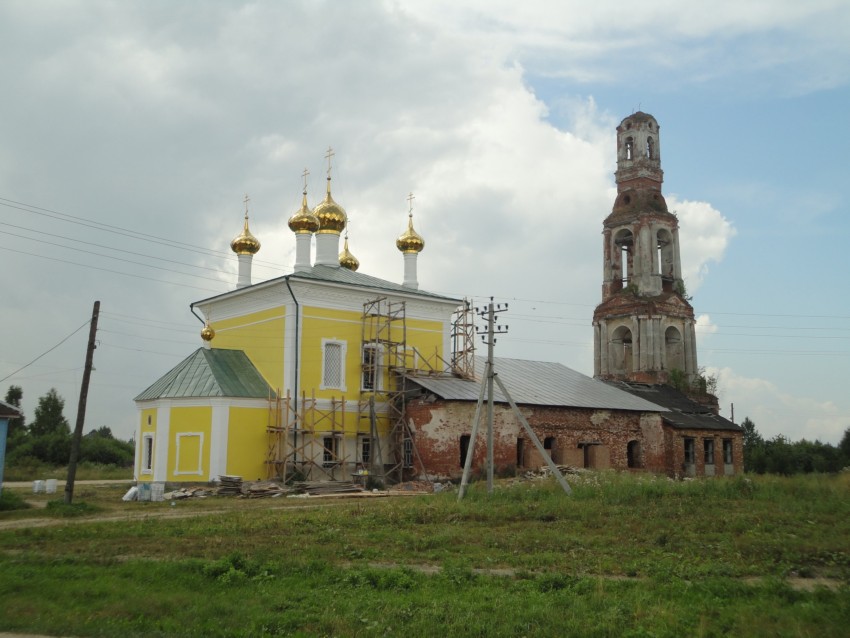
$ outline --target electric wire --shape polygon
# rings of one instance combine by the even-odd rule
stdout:
[[[58,343],[31,361],[25,365],[6,376],[0,379],[0,383],[1,383],[30,366],[60,346],[90,323],[91,319],[85,321],[82,325],[64,338]]]

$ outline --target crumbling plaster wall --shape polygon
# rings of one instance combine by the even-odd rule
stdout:
[[[639,440],[637,466],[648,471],[665,472],[670,464],[665,457],[666,444],[660,416],[656,413],[560,407],[521,406],[521,411],[541,442],[551,437],[553,461],[582,467],[585,463],[597,469],[611,468],[624,470],[628,468],[628,443]],[[462,473],[461,458],[461,436],[471,434],[475,402],[443,401],[432,397],[407,402],[407,418],[415,434],[417,449],[428,474],[444,477],[457,477]],[[519,460],[524,467],[538,467],[544,462],[508,406],[497,404],[494,408],[494,460],[496,468],[513,468]],[[486,428],[485,411],[482,405],[482,418],[473,460],[475,470],[484,467],[486,452]],[[518,439],[523,439],[522,459],[518,459]]]

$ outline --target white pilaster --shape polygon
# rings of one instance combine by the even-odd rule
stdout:
[[[223,474],[227,474],[226,462],[227,458],[227,447],[229,420],[229,408],[226,402],[215,400],[212,405],[209,462],[209,480],[213,480]]]
[[[167,465],[170,434],[170,405],[161,405],[157,407],[157,415],[155,439],[155,449],[153,471],[153,482],[163,482],[167,481],[168,473]]]

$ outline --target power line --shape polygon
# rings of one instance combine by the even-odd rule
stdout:
[[[57,348],[90,323],[90,320],[86,320],[83,324],[55,345],[22,367],[8,375],[0,380],[1,383],[28,367],[43,357]]]

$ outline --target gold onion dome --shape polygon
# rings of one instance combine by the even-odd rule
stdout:
[[[215,332],[211,326],[207,323],[206,323],[200,334],[202,339],[207,342],[211,341],[215,337]]]
[[[244,226],[242,233],[233,239],[230,245],[232,250],[238,255],[256,254],[259,250],[261,245],[258,239],[252,235],[249,229],[248,216],[247,211],[245,215]]]
[[[425,243],[423,238],[413,229],[412,212],[409,215],[408,229],[396,239],[396,244],[398,249],[404,253],[419,253],[424,249]]]
[[[318,231],[320,226],[319,219],[310,210],[307,203],[307,195],[306,190],[303,193],[302,206],[288,221],[289,228],[295,233],[314,233]]]
[[[356,272],[359,267],[359,260],[350,252],[348,244],[348,238],[346,234],[343,251],[339,255],[339,262],[341,267],[348,269]]]
[[[327,192],[326,197],[314,208],[313,213],[318,219],[319,223],[319,233],[331,233],[340,234],[346,225],[347,217],[345,210],[338,204],[333,199],[331,195],[330,178],[328,176]]]

